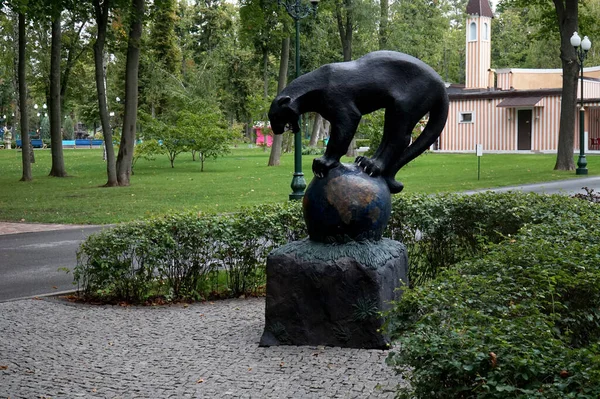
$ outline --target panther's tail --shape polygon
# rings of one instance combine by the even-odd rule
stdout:
[[[397,193],[403,190],[403,184],[393,178],[400,169],[426,150],[437,140],[447,121],[449,105],[449,100],[445,89],[443,94],[429,112],[429,120],[425,128],[416,140],[410,145],[406,149],[390,168],[385,171],[385,178],[391,193]]]

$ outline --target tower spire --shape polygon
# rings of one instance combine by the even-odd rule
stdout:
[[[493,18],[493,13],[488,0],[469,0],[467,5],[466,12],[469,15],[473,15],[482,16],[490,18]]]
[[[466,27],[466,69],[465,73],[466,81],[465,87],[468,89],[483,88],[487,88],[489,84],[489,70],[491,66],[491,43],[490,39],[491,31],[491,21],[493,17],[493,13],[488,0],[469,0],[466,10],[467,16]]]

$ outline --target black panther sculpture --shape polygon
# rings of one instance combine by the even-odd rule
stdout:
[[[393,178],[398,170],[423,152],[438,138],[446,123],[449,103],[445,85],[439,75],[430,67],[418,59],[402,53],[390,51],[375,51],[355,61],[327,64],[294,80],[272,101],[269,116],[274,134],[282,134],[290,124],[294,134],[299,131],[299,116],[307,112],[317,112],[331,123],[330,138],[324,156],[313,160],[313,171],[316,177],[324,177],[329,170],[339,165],[340,158],[345,154],[354,136],[362,116],[385,107],[385,120],[382,141],[372,158],[358,157],[355,162],[368,174],[373,176],[382,175],[392,193],[399,193],[404,186]],[[413,127],[429,112],[429,121],[420,136],[410,145]]]

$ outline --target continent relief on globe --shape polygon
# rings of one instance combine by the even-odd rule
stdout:
[[[363,172],[361,168],[353,164],[343,164],[329,171],[328,175],[323,178],[314,178],[307,188],[303,202],[304,217],[311,240],[322,242],[342,242],[368,240],[380,240],[383,232],[387,225],[391,212],[391,195],[384,179],[380,177],[372,177]]]

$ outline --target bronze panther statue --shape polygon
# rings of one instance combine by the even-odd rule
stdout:
[[[355,162],[367,173],[373,176],[381,175],[386,181],[391,193],[399,193],[404,186],[393,178],[398,170],[426,150],[438,138],[446,123],[449,103],[445,85],[439,75],[430,67],[418,59],[402,53],[390,51],[375,51],[354,61],[328,64],[321,67],[294,80],[272,101],[269,116],[274,134],[282,134],[290,124],[294,134],[299,131],[298,117],[307,112],[317,112],[331,123],[330,138],[324,156],[313,160],[313,171],[316,177],[324,177],[330,169],[339,165],[340,158],[345,154],[355,134],[362,116],[385,107],[385,120],[382,141],[372,158],[358,157]],[[410,145],[413,127],[429,112],[429,121],[420,136]]]

